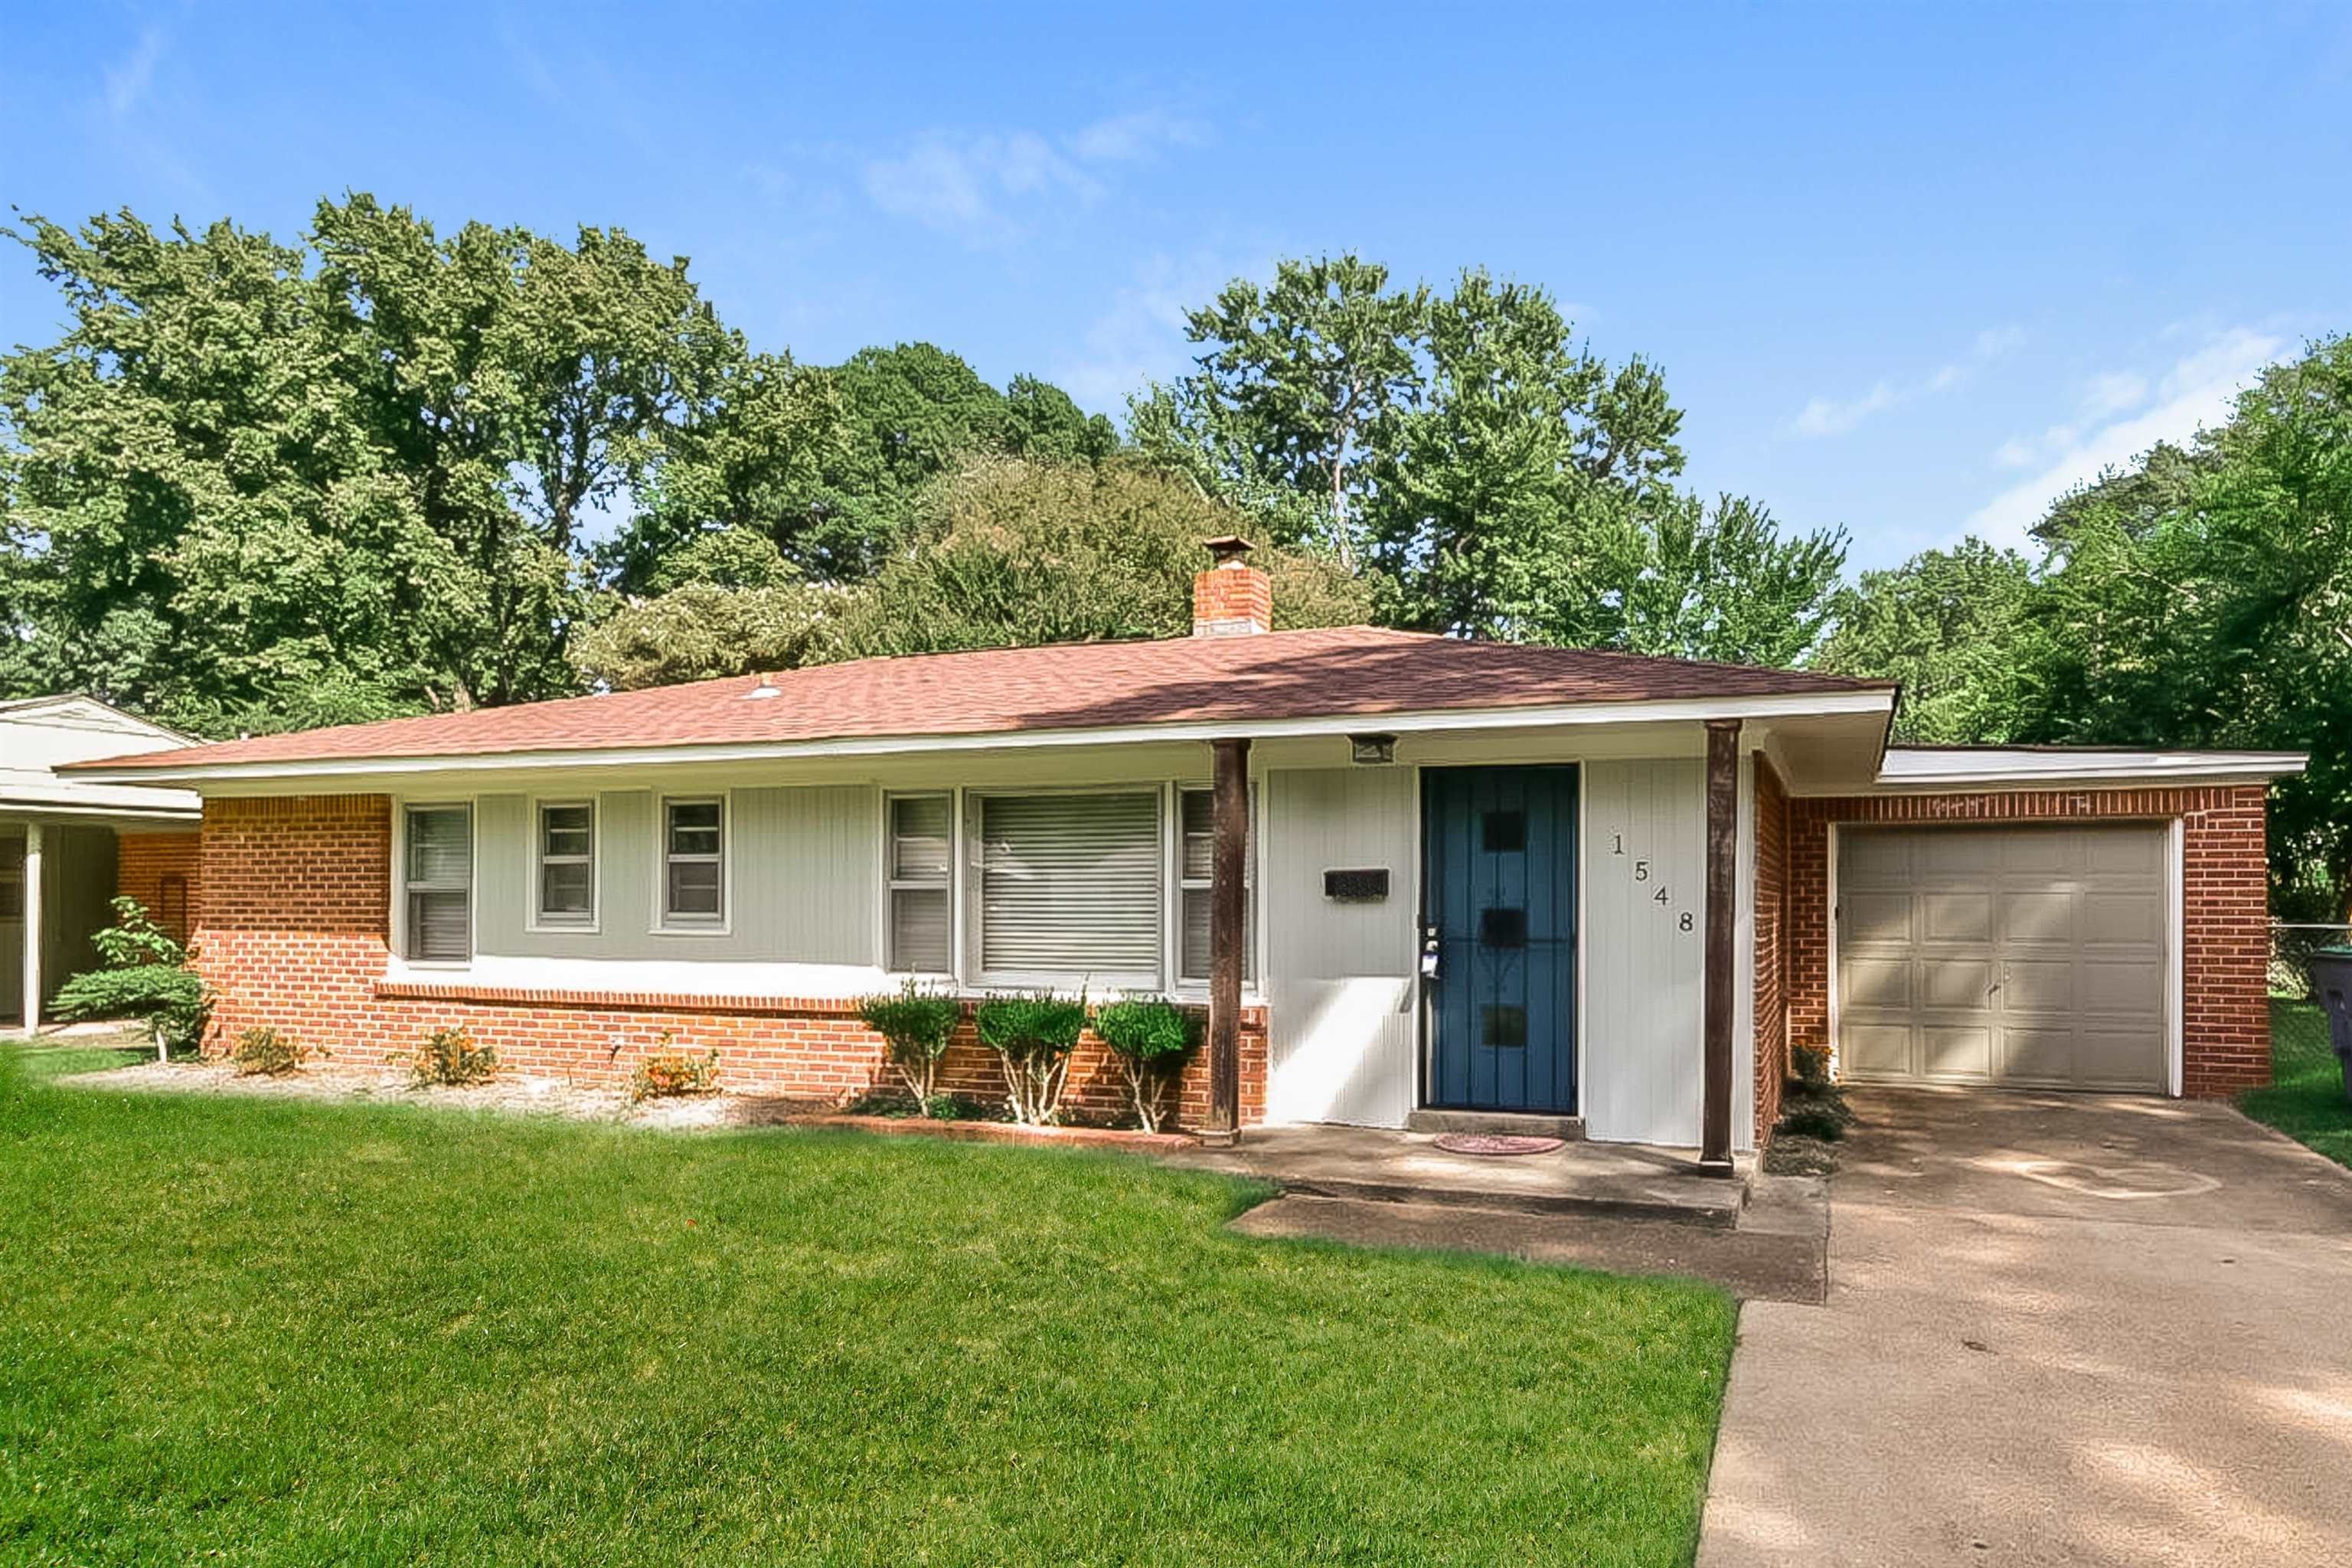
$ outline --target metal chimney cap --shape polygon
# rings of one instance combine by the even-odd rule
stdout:
[[[1237,535],[1224,535],[1208,539],[1202,542],[1204,548],[1208,550],[1216,564],[1221,565],[1241,562],[1254,548],[1248,541]]]

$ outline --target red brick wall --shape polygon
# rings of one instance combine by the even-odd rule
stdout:
[[[1791,803],[1790,834],[1790,1044],[1827,1044],[1830,976],[1828,830],[1830,823],[1907,824],[2180,819],[2184,823],[2183,1083],[2189,1096],[2221,1097],[2268,1081],[2266,790],[2256,784],[2169,789],[2091,790],[1797,799]]]
[[[885,1067],[881,1042],[841,999],[593,993],[383,981],[388,957],[391,817],[387,797],[352,795],[206,802],[203,836],[204,906],[198,963],[216,994],[210,1047],[223,1050],[243,1028],[266,1025],[349,1060],[372,1061],[411,1051],[432,1028],[456,1025],[496,1048],[504,1070],[606,1085],[625,1084],[638,1060],[658,1050],[719,1051],[721,1084],[733,1089],[824,1100],[896,1084]],[[1066,1105],[1088,1116],[1114,1116],[1125,1110],[1125,1087],[1115,1062],[1089,1032],[1073,1058]],[[943,1089],[1001,1101],[1003,1082],[994,1058],[976,1044],[967,1022],[941,1066]],[[1266,1079],[1265,1009],[1244,1014],[1242,1096],[1244,1121],[1264,1120]],[[1207,1061],[1197,1054],[1180,1088],[1179,1121],[1196,1125],[1207,1115]]]
[[[1759,1148],[1766,1143],[1780,1114],[1781,1089],[1788,1072],[1785,922],[1788,888],[1789,799],[1771,763],[1760,752],[1754,756],[1755,837],[1754,1051],[1753,1055],[1755,1138]]]
[[[194,830],[172,833],[122,833],[118,838],[117,894],[136,899],[155,921],[184,943],[199,923],[201,834]],[[166,898],[165,879],[177,878],[177,897]]]

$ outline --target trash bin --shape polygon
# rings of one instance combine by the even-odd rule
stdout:
[[[2331,1046],[2343,1072],[2347,1100],[2352,1102],[2352,947],[2338,946],[2319,949],[2311,955],[2309,965],[2314,996],[2320,1004],[2329,1021]]]

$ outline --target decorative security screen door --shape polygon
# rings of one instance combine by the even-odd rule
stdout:
[[[1430,1032],[1428,1103],[1437,1107],[1571,1114],[1577,1110],[1575,1023],[1577,770],[1571,766],[1426,769],[1423,775],[1423,987]]]

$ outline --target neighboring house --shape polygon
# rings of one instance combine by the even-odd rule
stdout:
[[[139,898],[160,922],[184,939],[192,929],[197,888],[199,797],[189,790],[60,776],[55,770],[64,764],[142,749],[186,747],[188,738],[85,696],[60,696],[0,701],[0,1027],[20,1023],[27,1034],[38,1026],[43,1005],[68,976],[98,962],[89,936],[112,921],[109,902],[120,891]]]
[[[1270,633],[1271,589],[1236,542],[1215,542],[1190,638],[886,658],[649,690],[230,742],[69,769],[89,781],[182,784],[205,795],[202,952],[222,1034],[264,1023],[339,1047],[404,1048],[435,1026],[463,1023],[516,1068],[616,1080],[648,1049],[719,1049],[729,1083],[788,1095],[838,1095],[878,1080],[878,1042],[856,1021],[854,998],[914,978],[965,994],[1037,985],[1149,992],[1212,1006],[1211,1043],[1188,1077],[1184,1113],[1195,1126],[1286,1119],[1401,1126],[1434,1109],[1579,1118],[1591,1137],[1697,1146],[1710,1169],[1769,1131],[1790,1045],[1836,1042],[1853,1079],[2219,1095],[2266,1079],[2264,792],[2296,756],[1885,749],[1895,687],[1837,677],[1352,629]],[[961,1051],[949,1081],[985,1089],[993,1069]]]

